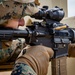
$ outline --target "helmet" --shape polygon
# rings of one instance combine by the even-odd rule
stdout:
[[[14,0],[14,1],[22,3],[28,3],[36,1],[34,0]]]
[[[13,0],[20,3],[28,3],[27,7],[25,11],[25,14],[30,15],[32,15],[38,12],[40,10],[36,7],[41,4],[40,3],[38,0]]]
[[[37,0],[14,0],[14,1],[22,3],[26,3],[35,2],[36,5],[40,5],[40,2]]]

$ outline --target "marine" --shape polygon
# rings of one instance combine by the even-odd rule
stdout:
[[[0,57],[0,64],[11,62],[15,61],[13,62],[15,62],[14,65],[11,75],[46,75],[47,73],[48,66],[49,64],[49,60],[53,55],[54,53],[52,49],[50,48],[45,47],[40,45],[36,46],[29,46],[26,50],[25,43],[25,39],[19,38],[18,39],[9,41],[1,40]],[[34,14],[38,12],[39,10],[39,8],[37,6],[40,4],[38,0],[0,0],[0,27],[6,27],[16,29],[20,28],[18,27],[21,26],[26,26],[29,24],[26,24],[26,21],[24,17],[27,15],[29,15],[29,16]],[[30,22],[31,21],[29,17],[28,22]],[[44,62],[44,65],[41,63]]]
[[[22,1],[24,0],[20,1],[22,0],[0,0],[0,26],[8,27],[11,28],[15,28],[16,29],[20,26],[24,26],[25,24],[24,16],[27,15],[29,8],[31,8],[32,6],[32,8],[35,12],[33,13],[36,13],[36,8],[35,10],[36,4],[35,6],[34,0],[28,0]],[[0,63],[6,62],[9,58],[10,60],[10,58],[13,54],[17,52],[20,53],[20,49],[21,51],[24,46],[25,40],[23,39],[19,39],[21,38],[14,40],[11,42],[10,40],[9,42],[7,41],[2,42],[2,49],[0,49]],[[33,12],[32,13],[28,12],[31,14],[29,14],[30,16]],[[34,10],[33,8],[34,6]],[[26,7],[26,11],[25,9]]]
[[[10,41],[7,41],[1,40],[0,46],[1,44],[0,53],[0,64],[2,64],[6,62],[10,62],[14,61],[15,62],[14,65],[13,69],[11,73],[11,75],[47,75],[49,63],[49,59],[52,58],[54,53],[52,49],[41,45],[34,46],[30,46],[26,48],[25,45],[25,39],[21,38],[18,38],[18,39]],[[40,9],[36,6],[40,5],[40,2],[37,0],[0,0],[0,27],[7,27],[15,29],[18,29],[20,25],[21,26],[28,26],[28,24],[26,24],[26,21],[24,17],[27,15],[29,15],[29,16],[34,14],[38,12],[39,10]],[[28,22],[30,22],[31,21],[29,17]],[[69,49],[71,50],[70,47]]]

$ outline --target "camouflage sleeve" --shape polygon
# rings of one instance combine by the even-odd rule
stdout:
[[[23,48],[24,46],[25,40],[23,39],[19,39],[21,38],[14,40],[10,43],[11,42],[2,42],[2,49],[0,49],[0,63],[1,63],[8,61],[12,56],[12,61],[13,59],[14,61],[19,54]],[[15,53],[15,58],[13,57],[14,55]]]
[[[15,61],[18,56],[22,50],[25,46],[25,39],[23,38],[19,38],[15,40],[14,39],[11,45],[11,49],[13,49],[14,50],[12,55],[10,61]]]
[[[2,63],[6,61],[7,61],[7,58],[8,60],[11,55],[13,51],[10,47],[6,49],[0,49],[0,63]]]
[[[37,75],[33,69],[29,66],[26,64],[22,63],[19,63],[15,64],[14,68],[11,74],[12,75]]]

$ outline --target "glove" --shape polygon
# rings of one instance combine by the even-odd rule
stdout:
[[[46,75],[48,70],[49,63],[49,59],[53,56],[54,53],[52,49],[44,46],[39,45],[37,46],[33,46],[27,49],[25,54],[19,57],[16,61],[16,63],[24,63],[30,66],[37,74],[38,75]]]
[[[75,43],[73,44],[69,44],[69,48],[67,49],[69,49],[68,53],[69,55],[67,56],[71,57],[75,57]]]

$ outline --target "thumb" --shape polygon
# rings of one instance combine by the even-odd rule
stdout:
[[[50,58],[52,58],[54,54],[54,50],[53,52],[52,48],[46,47],[44,48],[46,49],[48,53]]]

